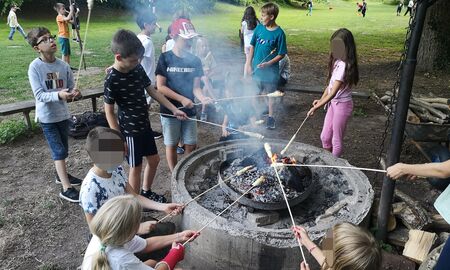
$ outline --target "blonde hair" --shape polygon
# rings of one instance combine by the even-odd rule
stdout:
[[[89,226],[92,234],[97,236],[100,239],[101,245],[97,254],[93,257],[91,269],[98,270],[107,270],[111,269],[107,259],[106,250],[107,245],[116,247],[121,246],[133,239],[139,228],[141,217],[141,213],[142,209],[137,199],[135,199],[133,195],[116,196],[109,200],[102,206],[94,217]]]
[[[377,270],[380,268],[381,258],[381,253],[378,244],[373,236],[365,230],[359,227],[349,223],[344,223],[333,226],[334,262],[330,268],[334,270]]]

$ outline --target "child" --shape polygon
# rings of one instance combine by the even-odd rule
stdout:
[[[132,196],[118,196],[108,201],[99,211],[92,221],[89,227],[93,235],[85,253],[81,269],[85,270],[92,269],[156,269],[161,270],[174,269],[175,265],[184,258],[184,246],[175,242],[183,242],[187,240],[186,236],[177,238],[173,238],[172,247],[166,257],[159,262],[154,267],[154,261],[150,260],[142,262],[136,257],[134,253],[147,253],[151,251],[152,247],[152,243],[147,239],[136,236],[141,218],[141,207],[136,199]]]
[[[14,32],[15,34],[16,29],[20,32],[25,39],[26,39],[26,34],[25,34],[23,29],[18,22],[16,13],[15,12],[19,9],[16,4],[12,5],[8,16],[7,19],[7,24],[8,24],[10,28],[10,32],[8,38],[9,40],[13,40]]]
[[[160,160],[150,124],[148,112],[148,107],[144,91],[145,91],[167,109],[167,111],[180,119],[186,119],[186,114],[175,107],[162,95],[155,90],[150,81],[143,68],[139,63],[139,59],[143,56],[144,49],[140,41],[132,31],[120,30],[114,35],[111,46],[111,49],[114,54],[115,58],[112,70],[107,76],[105,83],[105,90],[104,97],[106,118],[110,127],[121,132],[126,139],[127,149],[127,159],[130,166],[129,182],[136,193],[139,193],[141,185],[142,160],[145,156],[146,164],[142,186],[141,194],[151,200],[163,203],[167,201],[165,197],[152,192],[151,188],[157,169]],[[118,103],[118,123],[113,106]]]
[[[342,223],[334,226],[330,229],[325,237],[322,241],[322,250],[315,245],[309,238],[305,229],[299,226],[293,227],[293,231],[300,240],[301,244],[311,253],[323,270],[342,270],[346,269],[357,270],[376,270],[380,269],[381,263],[381,251],[375,239],[371,234],[359,227],[349,223]],[[310,269],[303,261],[301,265],[301,270]]]
[[[361,16],[361,13],[363,5],[358,2],[356,3],[357,7],[357,15],[360,16]]]
[[[56,18],[56,21],[58,25],[58,42],[61,47],[62,57],[63,61],[70,64],[70,56],[71,54],[69,38],[70,38],[68,24],[72,19],[74,12],[74,4],[70,5],[69,9],[70,11],[67,16],[65,16],[66,12],[65,5],[61,3],[56,3],[54,7],[55,10],[58,14]]]
[[[259,23],[254,8],[251,6],[249,6],[245,9],[244,14],[241,23],[241,32],[243,36],[244,44],[244,51],[246,58],[246,63],[248,60],[248,58],[250,50],[250,43],[252,39],[254,31],[254,30]],[[246,77],[251,74],[247,74],[245,68],[244,70],[244,77]]]
[[[283,87],[288,83],[291,73],[290,64],[290,60],[288,55],[286,54],[284,58],[279,62],[279,75],[278,88],[282,93],[283,91]]]
[[[139,27],[141,31],[137,36],[141,42],[145,50],[143,56],[141,60],[141,64],[150,80],[153,86],[156,86],[155,69],[156,69],[155,56],[155,50],[153,42],[151,36],[155,31],[157,27],[156,23],[157,19],[155,15],[146,10],[139,13],[137,17],[136,22]],[[153,135],[156,140],[162,137],[162,133],[153,130]],[[149,106],[153,100],[146,94]]]
[[[256,120],[253,106],[245,101],[240,101],[236,100],[224,103],[223,107],[225,112],[224,119],[222,125],[222,135],[219,141],[225,141],[237,139],[244,139],[248,138],[248,136],[228,128],[238,129],[242,126],[249,124],[249,119],[251,126],[255,127]],[[242,96],[246,93],[242,90],[243,88],[243,83],[240,81],[235,81],[228,84],[225,92],[227,97],[237,97]]]
[[[70,115],[66,101],[80,96],[80,92],[76,89],[73,89],[74,85],[73,75],[69,65],[58,59],[55,56],[57,49],[55,42],[55,36],[51,35],[49,30],[42,27],[31,29],[28,34],[27,39],[29,43],[39,55],[29,66],[28,75],[32,90],[36,100],[36,117],[40,123],[45,137],[50,148],[52,158],[54,161],[57,174],[56,177],[56,182],[62,184],[62,189],[59,195],[62,198],[71,202],[79,202],[79,192],[72,186],[81,184],[81,180],[67,173],[65,160],[68,156],[68,137],[69,121]]]
[[[277,5],[273,3],[268,3],[261,7],[261,24],[256,27],[250,45],[251,43],[248,60],[246,63],[247,74],[253,74],[253,79],[256,81],[261,95],[263,92],[270,93],[276,91],[278,83],[279,69],[279,61],[287,54],[286,41],[286,37],[284,31],[277,25],[275,21],[279,13],[279,9]],[[268,118],[265,126],[269,129],[275,129],[275,122],[273,105],[275,101],[270,96],[268,99]]]
[[[354,38],[351,32],[345,28],[341,28],[334,33],[331,38],[331,50],[328,68],[328,76],[327,80],[328,84],[320,100],[314,100],[313,106],[306,115],[311,116],[319,108],[323,106],[327,106],[327,110],[321,135],[321,139],[323,148],[331,152],[336,157],[340,157],[343,150],[343,138],[348,120],[352,114],[353,107],[352,96],[352,87],[356,85],[359,80],[359,76],[356,49]]]
[[[397,6],[397,16],[401,16],[400,15],[402,11],[403,6],[403,2],[401,1],[400,0]]]
[[[409,13],[411,17],[412,15],[413,8],[414,6],[414,2],[413,0],[409,0],[407,7],[407,9],[404,15],[405,16]]]
[[[365,17],[367,9],[367,2],[364,0],[363,0],[362,4],[361,11],[363,18]]]
[[[72,21],[71,19],[72,36],[74,37],[73,40],[77,42],[80,42],[81,39],[80,34],[80,21],[79,16],[80,10],[77,4],[74,1],[74,13]]]
[[[208,41],[206,38],[201,37],[197,39],[196,48],[196,52],[195,54],[201,61],[204,74],[201,78],[201,84],[203,91],[203,96],[208,96],[212,98],[216,98],[213,92],[213,78],[216,73],[217,69],[217,64],[215,59],[209,48]],[[201,117],[199,118],[203,121],[207,121],[206,104],[202,104]]]
[[[313,4],[312,0],[309,0],[307,4],[308,12],[306,15],[308,16],[312,16]]]
[[[192,23],[186,19],[178,19],[171,24],[171,33],[175,42],[173,49],[160,55],[156,71],[158,91],[168,98],[174,107],[183,107],[183,111],[190,117],[195,116],[194,98],[199,99],[202,104],[209,104],[211,99],[203,95],[200,85],[201,77],[204,75],[200,59],[189,52],[192,45],[192,38],[198,36]],[[166,154],[169,167],[172,172],[177,162],[177,156],[176,151],[177,145],[180,140],[185,144],[185,153],[190,153],[196,148],[197,140],[197,125],[195,121],[181,121],[172,117],[161,116],[161,120],[166,148]],[[168,114],[170,113],[167,106],[161,106],[161,113]]]

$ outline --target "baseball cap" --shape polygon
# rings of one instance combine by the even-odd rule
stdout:
[[[186,19],[177,19],[172,23],[170,31],[172,36],[174,37],[178,35],[179,36],[185,39],[190,39],[199,36],[190,20]]]

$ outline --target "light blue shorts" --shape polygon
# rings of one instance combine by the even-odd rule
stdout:
[[[179,120],[175,118],[169,117],[165,117],[161,116],[161,121],[164,138],[164,144],[167,146],[176,146],[180,140],[185,144],[190,145],[197,145],[197,122],[190,120]]]

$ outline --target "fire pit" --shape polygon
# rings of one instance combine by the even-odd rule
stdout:
[[[291,223],[287,209],[281,209],[282,201],[262,202],[251,196],[248,201],[258,204],[248,206],[246,202],[240,201],[207,227],[195,241],[187,245],[184,263],[191,269],[298,269],[301,256],[297,243],[290,229]],[[306,227],[313,241],[319,239],[335,224],[345,221],[360,224],[369,211],[373,200],[373,190],[367,178],[361,171],[353,170],[322,168],[310,168],[311,175],[309,185],[307,180],[303,190],[298,197],[293,196],[290,202],[295,224]],[[240,162],[260,150],[263,143],[247,140],[241,140],[213,144],[193,152],[177,164],[172,176],[172,201],[179,203],[184,203],[211,187],[219,183],[219,178],[226,179],[231,172],[226,172],[232,162]],[[236,199],[222,185],[207,193],[187,206],[181,218],[181,229],[199,229]],[[318,164],[350,166],[347,161],[335,158],[329,153],[321,149],[301,143],[293,143],[287,152],[287,156],[308,164]],[[272,147],[273,153],[279,153],[288,141],[273,140],[266,140]],[[229,180],[227,187],[239,195],[242,193]],[[263,206],[279,202],[280,207],[269,210]],[[314,259],[306,252],[308,263]],[[297,197],[301,202],[295,204]]]

